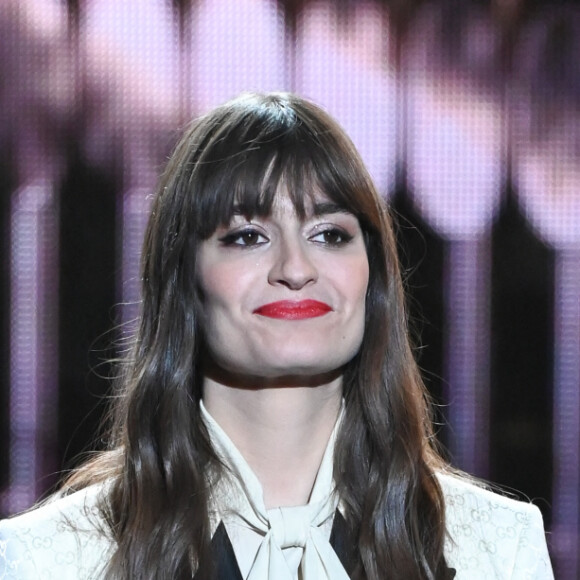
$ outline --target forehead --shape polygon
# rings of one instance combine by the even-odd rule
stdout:
[[[286,187],[281,187],[277,192],[273,200],[271,211],[270,213],[285,214],[291,215],[298,214],[301,218],[306,218],[333,213],[351,213],[348,209],[334,201],[327,195],[318,188],[314,188],[312,192],[309,192],[300,197],[300,204],[296,204],[296,198],[290,195]]]

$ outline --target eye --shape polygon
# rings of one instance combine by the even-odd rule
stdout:
[[[332,246],[339,246],[344,245],[351,241],[353,237],[343,229],[335,227],[329,227],[311,237],[310,240],[319,243]]]
[[[256,229],[250,228],[231,232],[220,238],[220,242],[224,245],[231,246],[252,247],[262,245],[268,241],[266,237]]]

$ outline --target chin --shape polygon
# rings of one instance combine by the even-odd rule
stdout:
[[[282,388],[315,387],[329,385],[342,377],[344,368],[340,367],[332,370],[326,370],[307,368],[301,368],[277,370],[273,370],[269,373],[262,376],[253,378],[249,377],[245,384],[249,385],[252,381],[255,386],[261,384],[265,387]]]
[[[262,369],[262,376],[272,378],[288,376],[303,377],[312,377],[331,374],[341,374],[345,365],[353,358],[354,354],[349,356],[332,358],[326,358],[312,354],[306,356],[290,356],[282,355],[274,356],[268,361],[264,361],[256,366],[255,370]],[[276,361],[275,365],[270,364],[272,360]]]

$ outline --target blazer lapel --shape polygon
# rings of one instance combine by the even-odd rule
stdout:
[[[340,560],[348,575],[350,576],[356,563],[356,554],[357,544],[351,533],[345,520],[338,508],[335,512],[330,538],[330,543]]]

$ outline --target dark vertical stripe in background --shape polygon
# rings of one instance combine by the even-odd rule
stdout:
[[[553,360],[550,349],[553,342],[553,306],[554,253],[536,237],[517,207],[513,196],[509,195],[493,230],[492,359],[491,402],[492,410],[491,440],[492,452],[491,478],[516,490],[524,490],[531,499],[544,498],[540,505],[549,526],[550,511],[547,499],[551,497],[552,434],[551,421],[552,414]]]
[[[115,316],[117,263],[116,258],[117,229],[116,204],[119,183],[110,172],[90,166],[75,152],[65,175],[61,195],[60,253],[61,261],[59,320],[60,351],[59,357],[58,451],[62,461],[61,467],[69,466],[80,453],[100,446],[92,439],[97,435],[110,387],[105,377],[111,373],[105,359],[114,357],[113,344],[115,340],[114,328],[117,322]]]

